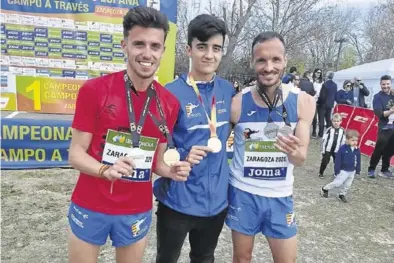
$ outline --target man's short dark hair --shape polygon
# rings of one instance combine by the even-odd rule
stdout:
[[[297,68],[293,66],[291,67],[290,68],[289,73],[293,73],[297,71]]]
[[[134,26],[138,26],[146,28],[150,28],[163,29],[166,39],[169,29],[169,24],[167,16],[159,11],[151,7],[140,6],[133,8],[131,8],[123,18],[123,32],[124,38],[128,38],[129,32]]]
[[[223,42],[224,44],[226,33],[227,35],[227,30],[226,25],[224,21],[212,15],[204,14],[196,16],[189,24],[188,27],[188,44],[190,47],[194,38],[195,38],[202,42],[206,42],[212,37],[219,34],[223,36]]]
[[[391,81],[392,79],[390,75],[384,75],[380,78],[380,82],[384,81],[382,80],[387,80]]]
[[[260,43],[262,43],[271,40],[275,39],[279,39],[282,43],[285,48],[285,43],[283,38],[279,33],[271,31],[269,31],[261,33],[254,38],[252,45],[252,51],[254,47],[254,46]]]
[[[311,72],[311,71],[308,70],[303,73],[303,78],[307,78],[309,74],[310,76]]]

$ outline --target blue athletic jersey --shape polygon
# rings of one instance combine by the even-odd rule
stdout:
[[[211,82],[197,84],[199,90],[204,103],[204,109],[191,85],[188,84],[187,75],[185,74],[165,87],[178,98],[181,106],[176,124],[173,131],[173,136],[174,142],[181,156],[181,161],[185,159],[193,145],[201,145],[206,146],[210,135],[207,117],[205,111],[211,116],[211,106],[213,94],[216,98],[217,116],[217,135],[222,143],[222,150],[218,153],[209,153],[198,165],[194,165],[186,182],[177,182],[167,178],[160,178],[155,181],[154,186],[154,193],[157,199],[164,204],[172,209],[185,214],[205,217],[217,215],[228,206],[227,195],[229,175],[229,169],[226,148],[226,144],[229,134],[231,128],[230,123],[231,105],[232,97],[236,94],[233,86],[227,81],[216,76]]]

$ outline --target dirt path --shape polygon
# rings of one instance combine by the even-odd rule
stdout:
[[[356,178],[351,190],[348,204],[341,203],[333,195],[328,199],[322,199],[319,195],[319,190],[322,185],[330,180],[330,176],[322,180],[316,177],[320,160],[317,141],[313,141],[311,145],[308,161],[303,168],[296,170],[295,194],[296,216],[299,227],[299,250],[298,262],[305,263],[370,263],[394,263],[394,225],[392,224],[394,215],[394,180],[379,178],[372,180],[364,177],[368,160],[363,157],[363,173],[360,178]],[[77,177],[76,171],[53,169],[44,170],[2,171],[1,194],[2,207],[1,258],[3,263],[67,263],[66,236],[67,221],[66,216],[72,190]],[[222,232],[216,254],[216,263],[231,263],[231,233],[226,226]],[[256,240],[253,262],[272,262],[271,256],[264,238],[260,235]],[[154,262],[155,250],[155,220],[149,234],[149,244],[145,254],[144,263]],[[102,249],[99,262],[113,262],[113,250],[108,243]],[[179,263],[188,263],[189,244],[185,243]],[[332,174],[331,167],[326,174]]]

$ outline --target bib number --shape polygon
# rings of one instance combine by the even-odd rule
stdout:
[[[151,179],[151,172],[154,156],[158,143],[158,139],[154,138],[147,137],[141,136],[139,148],[132,149],[132,144],[131,135],[128,133],[120,132],[112,130],[108,130],[106,138],[106,141],[103,153],[102,162],[108,164],[113,164],[121,157],[127,156],[128,157],[133,157],[134,154],[136,159],[134,161],[136,168],[130,176],[124,176],[120,179],[127,181],[134,182],[149,182]]]
[[[131,176],[127,176],[122,177],[122,179],[132,181],[142,182],[146,182],[150,181],[151,173],[150,169],[138,169],[138,168],[134,170]]]
[[[264,141],[253,140],[245,142],[244,161],[244,177],[249,178],[261,180],[286,180],[287,172],[287,167],[289,163],[286,155],[278,150],[274,145],[274,141]]]

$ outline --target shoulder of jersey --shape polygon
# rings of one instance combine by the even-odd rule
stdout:
[[[282,84],[282,88],[285,88],[283,89],[289,92],[298,94],[300,93],[300,89],[297,88],[292,85],[286,84]]]
[[[168,83],[163,86],[165,90],[171,93],[173,93],[177,92],[178,89],[183,88],[186,84],[181,78],[180,76],[178,79],[174,79],[174,80]]]
[[[255,86],[249,86],[244,88],[241,90],[242,95],[243,94],[245,94],[251,91],[251,88]]]
[[[121,76],[122,82],[123,80],[123,71],[119,72],[116,72],[105,75],[91,79],[86,80],[84,84],[86,84],[95,88],[96,89],[102,86],[104,85],[102,84],[110,84],[110,81],[114,80],[116,77]]]
[[[157,91],[160,95],[160,97],[167,100],[170,99],[176,100],[176,98],[174,94],[173,94],[171,90],[169,90],[167,86],[168,84],[164,86],[158,82],[157,83],[158,85],[156,87]]]
[[[217,80],[223,85],[224,84],[228,89],[232,90],[233,88],[233,86],[229,81],[218,76],[216,76],[214,77],[218,79]]]

